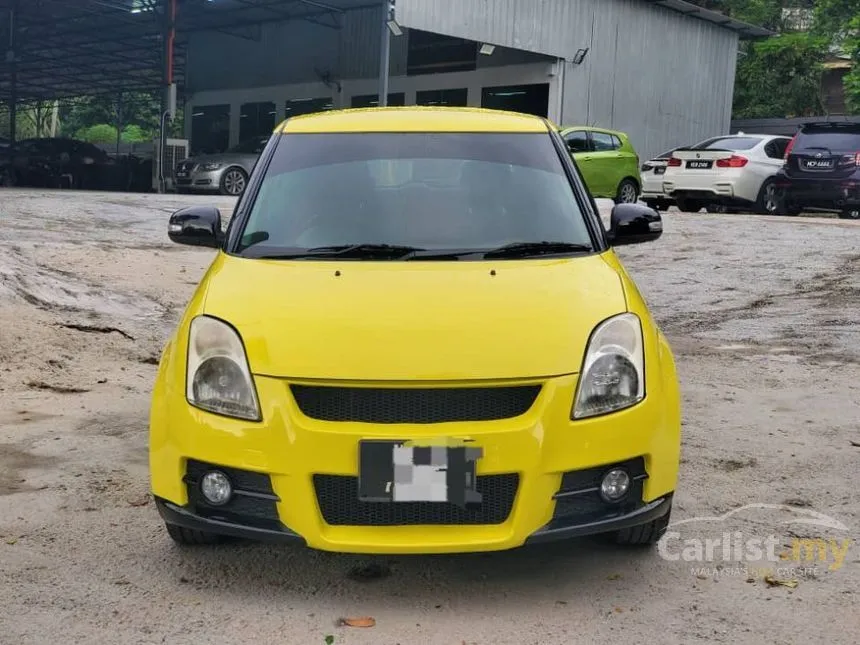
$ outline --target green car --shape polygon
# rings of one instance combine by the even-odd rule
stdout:
[[[593,197],[614,199],[616,203],[636,203],[641,192],[641,178],[639,172],[639,157],[625,133],[619,131],[583,126],[561,127],[560,132]]]

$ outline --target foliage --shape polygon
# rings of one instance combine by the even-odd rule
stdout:
[[[734,118],[794,117],[820,114],[823,110],[821,91],[822,65],[827,54],[828,43],[827,39],[804,33],[785,34],[749,45],[738,65],[733,107]]]
[[[82,128],[72,135],[74,138],[92,143],[109,144],[114,144],[117,139],[117,130],[115,126],[110,124],[98,124],[86,128]],[[132,124],[125,127],[123,130],[120,138],[123,143],[138,143],[151,141],[155,134],[144,131],[140,126]]]
[[[117,136],[117,130],[113,125],[105,124],[98,124],[87,128],[83,128],[74,133],[74,138],[92,143],[101,144],[107,144],[116,142]]]
[[[854,114],[860,113],[860,0],[817,0],[815,10],[815,31],[823,37],[829,37],[833,47],[851,58],[853,66],[843,79],[846,103],[850,112]]]

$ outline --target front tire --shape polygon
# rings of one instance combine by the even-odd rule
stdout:
[[[221,194],[236,197],[240,196],[244,191],[247,184],[248,177],[242,169],[237,167],[231,167],[226,170],[222,176],[220,183],[220,190]]]
[[[221,543],[223,539],[220,535],[187,528],[172,524],[166,523],[166,528],[169,535],[176,544],[183,546],[194,546],[213,545]]]
[[[615,204],[630,203],[636,203],[638,200],[639,192],[639,188],[635,181],[626,177],[620,183],[618,187],[615,199]]]
[[[842,219],[856,220],[854,221],[860,220],[860,206],[855,206],[853,207],[847,208],[839,213],[839,217]]]
[[[627,546],[647,546],[655,544],[662,537],[669,525],[671,513],[671,506],[669,511],[661,517],[644,524],[619,530],[613,534],[613,538],[616,544]]]

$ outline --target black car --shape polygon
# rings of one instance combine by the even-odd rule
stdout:
[[[25,139],[17,143],[12,160],[15,183],[20,186],[55,188],[103,188],[107,175],[116,164],[103,150],[92,144],[72,139],[58,138]]]
[[[847,219],[860,219],[860,123],[836,122],[811,122],[802,125],[787,148],[785,165],[775,176],[776,194],[776,213],[794,216],[806,208],[839,212],[840,217]]]

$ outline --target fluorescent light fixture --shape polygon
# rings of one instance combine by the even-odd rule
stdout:
[[[492,55],[495,49],[495,45],[487,43],[482,43],[478,52],[483,55]]]
[[[576,53],[572,59],[572,62],[577,65],[582,64],[590,48],[581,49],[578,49]]]
[[[395,19],[389,19],[386,24],[392,35],[396,36],[400,36],[403,34],[402,29]]]

